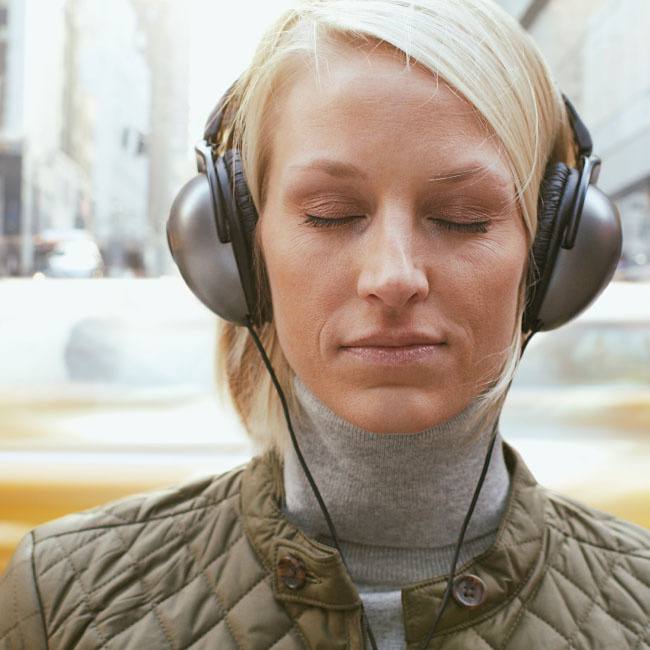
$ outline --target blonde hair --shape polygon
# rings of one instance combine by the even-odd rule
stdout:
[[[404,57],[407,66],[415,62],[452,87],[472,105],[500,143],[511,170],[529,247],[536,233],[538,192],[548,160],[573,163],[572,138],[563,100],[535,43],[512,17],[490,0],[307,0],[284,14],[264,35],[248,68],[233,86],[226,101],[227,123],[221,149],[233,147],[240,149],[244,174],[259,214],[263,210],[266,173],[269,167],[275,103],[293,82],[296,73],[308,66],[317,74],[329,50],[364,44],[388,46]],[[245,328],[222,322],[217,357],[219,384],[228,389],[236,408],[255,443],[263,449],[283,450],[288,436],[285,422],[270,379]],[[485,405],[486,423],[498,412],[517,367],[522,340],[521,319],[525,307],[526,272],[520,282],[517,314],[511,345],[498,375],[480,396]],[[292,372],[279,345],[273,322],[260,326],[259,335],[287,395],[293,396]],[[260,262],[260,286],[267,291]]]

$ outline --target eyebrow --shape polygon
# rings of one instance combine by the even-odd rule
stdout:
[[[295,164],[290,167],[290,171],[308,171],[310,170],[321,171],[336,178],[352,178],[356,177],[367,178],[367,174],[353,164],[322,158],[318,158],[310,161],[304,164]]]
[[[295,172],[302,171],[320,171],[336,178],[367,178],[367,174],[356,166],[350,163],[324,158],[319,158],[303,163],[298,163],[290,166],[290,170]],[[441,172],[427,179],[429,182],[438,182],[443,181],[451,183],[459,183],[469,177],[494,177],[500,179],[500,175],[484,165],[477,163],[476,165],[466,168],[452,169]]]
[[[453,169],[439,173],[426,180],[433,182],[445,181],[453,184],[454,183],[461,182],[469,177],[477,176],[501,178],[499,174],[488,167],[481,165],[478,165],[463,169]]]

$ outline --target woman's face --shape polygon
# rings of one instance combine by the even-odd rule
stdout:
[[[498,141],[481,123],[470,106],[446,84],[418,66],[407,67],[390,52],[356,50],[331,56],[319,80],[307,71],[297,78],[278,106],[266,192],[258,233],[269,277],[275,322],[281,346],[293,371],[328,408],[355,425],[379,433],[413,433],[440,423],[462,411],[497,375],[513,337],[519,285],[528,252],[511,173]]]

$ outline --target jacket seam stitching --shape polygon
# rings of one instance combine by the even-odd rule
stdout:
[[[468,628],[468,630],[474,633],[492,650],[498,650],[495,645],[494,645],[480,633],[476,627],[470,627],[472,628]]]
[[[231,624],[228,618],[228,613],[227,611],[223,619],[229,633],[232,638],[235,645],[238,650],[243,650],[241,645],[236,635],[235,634]]]
[[[203,639],[206,635],[213,631],[224,619],[223,616],[216,624],[211,626],[204,632],[198,637],[194,639],[180,648],[180,650],[186,650]]]
[[[168,518],[173,519],[177,514],[172,515],[166,515],[159,518],[142,521],[138,521],[106,525],[93,530],[102,532],[88,540],[84,540],[83,546],[78,546],[76,550],[94,542],[108,534],[115,528],[125,526],[146,526],[149,521],[161,521]],[[49,536],[33,543],[35,547],[37,543],[44,543],[51,539],[56,539],[71,534],[86,532],[94,529],[89,528],[76,531],[68,531]],[[66,556],[57,560],[52,564],[42,569],[41,576],[48,572],[58,565],[66,560]],[[114,579],[125,572],[121,571],[117,576],[113,576],[102,584],[92,589],[89,593],[93,593],[103,586],[110,583]],[[178,514],[185,514],[203,509],[203,507],[189,510],[183,513],[177,513]],[[231,495],[230,497],[226,497],[218,503],[220,504],[227,500],[237,495]],[[168,543],[171,544],[173,540]]]
[[[534,587],[530,595],[526,599],[522,598],[521,593],[524,585],[532,576],[536,567],[534,564],[525,581],[523,581],[520,588],[516,593],[516,597],[519,601],[521,607],[512,624],[509,631],[505,634],[501,650],[505,650],[507,645],[519,624],[526,611],[530,611],[527,606],[535,598],[542,586],[547,569],[549,565],[549,558],[547,554],[544,560],[543,565],[540,570],[541,576],[538,582]],[[548,530],[546,536],[547,544],[550,544]]]
[[[238,503],[240,507],[236,513],[238,520],[239,520],[245,535],[249,543],[255,552],[255,554],[262,565],[270,575],[273,569],[272,565],[267,564],[265,556],[254,540],[251,532],[243,515],[243,510],[241,507],[241,493]]]
[[[155,601],[145,582],[138,560],[132,556],[126,543],[117,530],[115,530],[115,535],[119,540],[124,551],[124,555],[132,562],[132,566],[135,570],[135,574],[145,593],[149,598],[150,608],[156,619],[170,648],[174,650],[177,644],[172,633],[163,622],[160,612],[157,610]]]
[[[205,569],[201,565],[196,556],[188,538],[189,531],[182,531],[181,536],[190,555],[198,570],[198,574],[187,585],[191,584],[197,578],[203,579],[207,585],[208,589],[214,596],[217,602],[223,611],[223,615],[212,629],[223,620],[237,647],[241,650],[241,646],[236,637],[228,618],[229,609],[227,609],[217,591],[210,582],[205,574]],[[209,567],[216,562],[234,547],[244,535],[243,530],[219,555],[218,557],[213,559],[205,568]],[[247,591],[244,596],[249,592]],[[234,603],[231,608],[234,607]]]
[[[562,571],[558,568],[554,566],[550,566],[550,568],[558,573],[583,594],[593,605],[584,617],[586,619],[594,606],[598,608],[607,616],[629,631],[635,636],[639,635],[639,632],[634,630],[625,623],[608,611],[602,604],[598,603],[596,597],[591,596]],[[613,565],[609,567],[610,573],[607,580],[608,582],[613,579]],[[578,626],[577,631],[581,630]],[[575,632],[571,637],[575,636]]]
[[[79,585],[79,587],[83,596],[83,601],[88,612],[91,616],[90,627],[95,630],[101,642],[101,647],[106,648],[108,647],[108,641],[104,636],[98,626],[94,615],[94,611],[90,606],[88,595],[85,590],[79,573],[70,556],[59,539],[56,540],[65,556],[69,565],[72,569],[75,580]]]
[[[35,590],[37,598],[39,609],[41,622],[43,627],[43,631],[46,642],[46,648],[49,650],[50,645],[49,642],[49,637],[47,629],[42,598],[36,572],[35,553],[35,539],[34,532],[30,530],[30,536],[32,544],[30,556],[31,567]]]
[[[104,587],[105,587],[120,577],[133,568],[133,565],[129,565],[112,576],[89,591],[89,594],[93,594]],[[165,544],[155,548],[156,552],[159,552],[176,543],[178,543],[178,536],[175,536]],[[185,541],[182,531],[180,534],[181,541]],[[115,534],[119,536],[116,530]],[[121,538],[120,536],[120,540],[123,541]]]
[[[552,522],[548,522],[548,525],[558,532],[570,539],[574,540],[581,544],[620,555],[637,558],[646,561],[650,561],[649,557],[638,552],[645,549],[640,548],[631,550],[620,549],[595,543],[584,539],[574,534],[568,532]]]
[[[53,569],[60,564],[66,561],[66,557],[65,552],[62,558],[61,557],[53,562],[53,563],[42,568],[40,574],[41,577]],[[92,543],[99,539],[110,532],[110,529],[106,529],[99,532],[101,533],[93,537],[89,540],[85,540],[84,545]],[[51,537],[40,541],[34,541],[34,547],[42,542],[49,541],[49,539],[55,539],[55,537]],[[33,536],[33,530],[32,533]]]
[[[196,575],[190,580],[182,585],[171,593],[168,594],[156,604],[160,605],[166,602],[188,586],[200,576]],[[145,614],[118,632],[109,639],[109,641],[114,639],[142,621],[148,613],[148,609]],[[220,559],[240,538],[238,538],[231,545],[210,562],[209,566]],[[216,624],[224,620],[227,612],[226,608],[221,603],[216,593],[217,601],[224,611],[224,616]]]
[[[25,641],[22,629],[22,623],[27,619],[24,616],[22,620],[19,620],[17,601],[16,574],[16,570],[12,574],[12,592],[13,612],[14,616],[17,621],[16,625],[11,627],[17,627],[20,634],[21,639],[23,648],[25,646]]]
[[[231,606],[226,610],[227,612],[226,616],[235,608],[237,604],[251,592],[260,584],[271,577],[267,574],[264,574],[261,578],[256,581],[252,586],[247,589],[245,593],[240,596],[237,600],[233,602]]]
[[[644,641],[643,636],[646,631],[650,629],[650,619],[649,617],[648,621],[644,627],[640,630],[639,635],[637,642],[632,650],[639,650],[641,646],[641,643]]]
[[[112,516],[119,520],[118,522],[92,525],[75,529],[52,533],[36,541],[38,545],[48,540],[91,531],[105,530],[107,532],[111,529],[126,526],[145,525],[151,522],[165,519],[174,518],[181,515],[205,509],[209,507],[219,505],[227,500],[236,498],[238,493],[226,496],[219,500],[210,500],[204,504],[182,510],[142,519],[137,519],[130,521],[112,512],[104,511],[104,514]]]
[[[563,638],[568,645],[565,647],[569,650],[572,646],[572,637],[568,636],[559,630],[555,625],[538,613],[529,607],[526,611],[536,618],[541,621],[555,631],[559,636]]]
[[[2,636],[0,636],[0,640],[8,638],[9,634],[15,629],[19,629],[23,643],[23,648],[25,648],[24,638],[22,632],[21,625],[28,620],[34,616],[38,616],[39,612],[38,611],[34,611],[17,621],[8,628],[2,632]]]
[[[582,628],[583,623],[587,621],[593,610],[598,607],[607,615],[615,621],[627,628],[627,626],[618,621],[597,602],[596,598],[589,595],[583,589],[576,585],[558,568],[552,566],[550,568],[555,570],[572,584],[591,601],[591,605],[576,623],[576,629],[570,638],[569,645],[574,641],[576,636]],[[607,564],[609,572],[607,583],[611,579],[614,562],[614,558],[612,558]],[[602,589],[601,587],[600,593],[602,593]],[[637,635],[634,631],[633,634]]]
[[[230,608],[226,610],[225,619],[226,623],[236,645],[239,650],[243,650],[242,646],[239,642],[232,628],[229,618],[230,614],[237,604],[262,582],[268,578],[268,574],[266,574],[246,591],[243,595],[232,604]]]
[[[635,575],[630,571],[626,569],[626,568],[619,564],[618,566],[628,575],[634,580],[636,581],[644,587],[648,589],[650,589],[650,583],[647,583],[639,577]]]

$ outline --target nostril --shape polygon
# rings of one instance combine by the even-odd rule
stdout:
[[[424,299],[428,294],[428,280],[424,271],[412,268],[407,271],[402,268],[401,272],[397,273],[384,267],[374,272],[370,270],[364,271],[359,280],[359,294],[362,298],[380,301],[390,308],[399,308]]]

